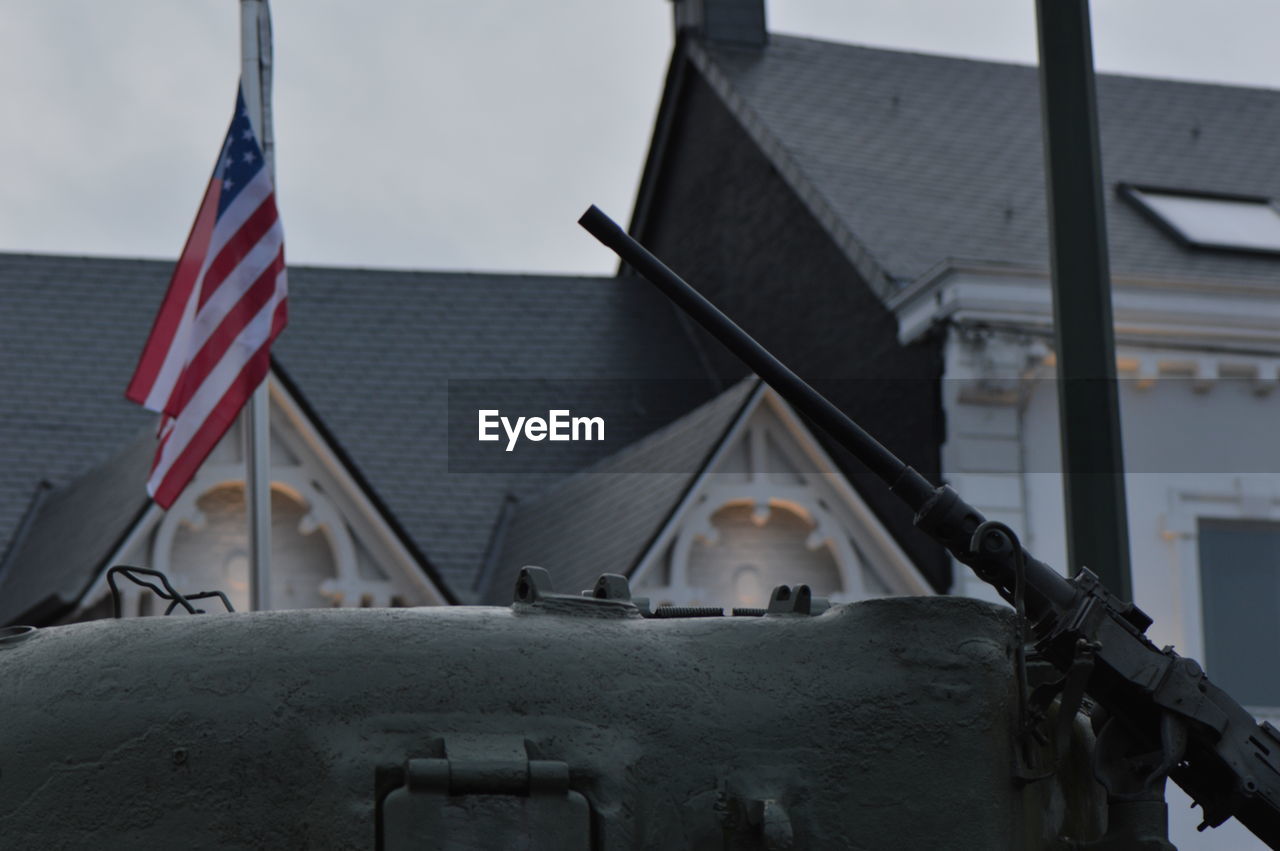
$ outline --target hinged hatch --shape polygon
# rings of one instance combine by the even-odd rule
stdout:
[[[407,759],[403,766],[402,783],[387,793],[380,806],[380,834],[384,851],[419,851],[426,849],[464,849],[505,848],[535,851],[572,851],[590,848],[590,809],[583,795],[569,788],[569,766],[564,762],[530,758],[524,738],[480,735],[450,735],[443,741],[442,755]]]

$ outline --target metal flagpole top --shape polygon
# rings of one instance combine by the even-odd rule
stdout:
[[[240,0],[241,16],[241,78],[246,107],[270,174],[274,177],[274,139],[271,119],[272,111],[271,95],[272,83],[272,30],[268,0]]]

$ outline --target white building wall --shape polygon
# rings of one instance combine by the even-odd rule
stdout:
[[[1275,393],[1271,360],[1231,354],[1187,356],[1185,352],[1127,346],[1119,350],[1121,415],[1126,469],[1126,494],[1135,602],[1155,620],[1148,634],[1157,645],[1173,645],[1180,653],[1204,661],[1204,639],[1201,616],[1197,520],[1203,517],[1280,521],[1280,394]],[[1066,574],[1066,544],[1056,387],[1046,345],[1035,336],[1012,331],[978,332],[952,327],[948,332],[942,400],[948,428],[942,472],[963,496],[990,517],[1010,524],[1037,557]],[[1181,849],[1262,849],[1266,847],[1234,821],[1209,832],[1196,832],[1199,812],[1171,782],[1168,795],[1172,841]],[[956,565],[956,592],[995,601],[995,592],[962,565]],[[1276,720],[1280,707],[1249,707],[1259,716]]]

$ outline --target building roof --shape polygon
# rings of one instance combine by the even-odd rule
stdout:
[[[276,347],[277,369],[388,518],[453,590],[467,599],[487,554],[493,569],[481,584],[495,590],[515,562],[544,561],[572,587],[602,571],[626,568],[661,510],[686,487],[688,472],[648,474],[643,487],[614,487],[584,468],[622,464],[664,445],[701,458],[714,431],[697,418],[724,415],[727,395],[634,447],[634,443],[717,393],[674,310],[639,280],[291,267],[291,324]],[[1031,67],[882,50],[775,35],[759,50],[683,39],[682,50],[882,299],[947,263],[997,263],[1047,269],[1048,252],[1037,72]],[[0,253],[0,407],[0,595],[14,580],[4,565],[38,563],[88,507],[113,498],[98,474],[141,452],[133,440],[154,418],[121,397],[171,271],[171,262]],[[1099,74],[1098,92],[1112,270],[1118,277],[1276,284],[1277,257],[1192,249],[1168,237],[1113,191],[1117,182],[1280,197],[1280,92]],[[528,415],[558,405],[568,383],[585,381],[611,429],[606,445],[561,447],[548,466],[529,453],[494,465],[447,436],[464,434],[476,400],[496,395]],[[105,523],[85,546],[97,552],[116,529]],[[589,539],[609,564],[585,564]],[[54,582],[60,595],[75,583]]]
[[[675,418],[715,392],[670,306],[642,282],[584,277],[446,273],[290,267],[290,323],[275,349],[277,367],[341,453],[428,562],[454,588],[469,589],[484,555],[495,518],[506,495],[537,491]],[[16,557],[15,533],[39,488],[52,491],[32,517],[49,524],[60,494],[91,480],[85,473],[121,455],[141,429],[154,428],[154,416],[123,400],[123,393],[173,266],[170,262],[0,253],[0,349],[7,367],[0,378],[0,551]],[[450,461],[447,434],[450,383],[462,393],[496,377],[506,381],[501,398],[526,404],[522,414],[554,408],[566,382],[591,382],[612,429],[607,445],[557,453],[554,466],[512,463],[484,473]]]
[[[518,503],[510,515],[481,600],[496,604],[509,604],[520,568],[529,564],[547,568],[558,591],[572,593],[592,587],[601,573],[630,574],[669,517],[703,471],[750,400],[760,381],[753,377],[741,381],[684,416],[595,465],[561,481],[528,502]]]
[[[694,42],[688,48],[695,65],[882,297],[949,261],[990,261],[1048,269],[1048,240],[1038,75],[1035,67],[860,47],[773,34],[762,50]],[[1171,280],[1222,279],[1275,285],[1279,257],[1189,249],[1167,236],[1118,195],[1119,182],[1280,198],[1280,91],[1101,74],[1096,77],[1112,273],[1116,276]]]
[[[171,264],[143,261],[0,254],[0,359],[6,367],[0,373],[0,553],[5,552],[41,481],[59,489],[119,453],[141,429],[155,426],[155,416],[124,400],[123,394],[171,270]]]
[[[508,494],[524,497],[626,445],[690,409],[715,392],[671,306],[644,281],[570,277],[291,269],[290,327],[281,337],[277,360],[315,416],[337,440],[357,470],[447,582],[464,600],[484,557],[497,515]],[[554,452],[502,453],[500,445],[475,442],[477,399],[495,398],[504,414],[537,415],[568,404],[566,396],[578,397],[610,425],[604,445],[559,443]],[[481,449],[494,449],[496,454],[471,456]]]
[[[55,489],[42,485],[15,534],[9,551],[0,566],[0,623],[42,623],[58,617],[76,605],[94,577],[94,571],[105,564],[150,504],[144,488],[155,449],[154,428],[141,430],[121,451],[74,481]]]

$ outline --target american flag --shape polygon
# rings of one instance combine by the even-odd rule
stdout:
[[[127,398],[162,414],[159,445],[146,489],[164,509],[172,505],[270,370],[269,347],[286,324],[286,282],[282,227],[276,209],[272,179],[247,115],[244,96],[239,92],[234,115],[196,219],[126,393]]]

